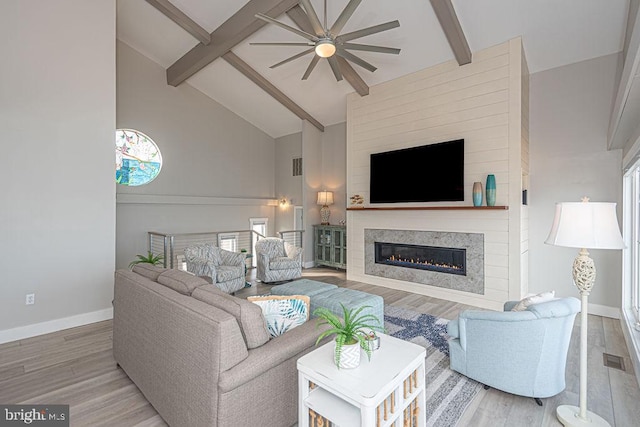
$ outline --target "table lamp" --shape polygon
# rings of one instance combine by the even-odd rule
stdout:
[[[333,192],[329,191],[319,191],[317,197],[317,204],[323,206],[320,210],[321,220],[321,225],[329,225],[330,210],[329,210],[328,206],[334,204],[333,197]]]
[[[553,225],[549,235],[544,243],[557,246],[580,248],[580,252],[573,262],[573,275],[574,283],[580,292],[582,304],[581,312],[580,351],[580,381],[579,408],[571,405],[562,405],[557,408],[556,414],[559,421],[565,426],[609,426],[608,422],[596,414],[587,410],[587,351],[588,297],[595,281],[596,271],[594,262],[589,256],[588,249],[622,249],[624,245],[616,215],[616,203],[590,203],[586,197],[580,202],[571,202],[557,203]]]

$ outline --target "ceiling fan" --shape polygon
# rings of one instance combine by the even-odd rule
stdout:
[[[377,68],[349,51],[354,50],[393,54],[399,54],[401,49],[372,45],[351,43],[350,41],[399,27],[399,20],[392,21],[344,34],[340,33],[359,5],[362,0],[350,0],[330,29],[327,24],[327,0],[324,0],[324,25],[320,20],[313,7],[310,0],[300,0],[300,4],[306,13],[310,26],[315,34],[292,27],[263,14],[255,14],[256,18],[266,21],[298,35],[308,40],[307,42],[291,43],[286,42],[278,43],[250,43],[251,45],[274,46],[310,46],[310,48],[285,60],[275,64],[269,68],[275,68],[314,52],[315,54],[301,79],[306,80],[314,69],[321,58],[326,58],[328,61],[337,81],[341,81],[343,77],[336,55],[368,70],[374,72]]]

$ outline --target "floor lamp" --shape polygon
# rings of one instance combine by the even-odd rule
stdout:
[[[573,265],[573,278],[575,286],[579,289],[581,297],[580,366],[580,408],[569,405],[562,405],[557,408],[557,417],[564,426],[609,426],[608,422],[596,414],[587,410],[587,331],[588,297],[595,281],[596,273],[594,261],[590,258],[587,249],[622,249],[624,245],[620,232],[616,214],[616,203],[590,203],[586,196],[581,202],[571,203],[557,203],[553,225],[549,235],[545,243],[557,246],[580,248],[579,254],[575,259]]]

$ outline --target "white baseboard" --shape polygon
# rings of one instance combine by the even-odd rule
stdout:
[[[589,314],[616,319],[621,319],[621,312],[620,308],[602,305],[588,303],[588,310]]]
[[[32,337],[71,328],[111,319],[113,318],[113,309],[110,308],[49,321],[14,328],[0,331],[0,344]]]
[[[302,267],[306,269],[315,267],[315,262],[313,261],[309,261],[311,262],[304,262]]]

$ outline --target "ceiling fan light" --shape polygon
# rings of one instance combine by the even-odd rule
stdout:
[[[318,56],[324,58],[328,58],[334,55],[336,50],[336,47],[333,41],[328,39],[326,40],[322,40],[317,43],[315,47],[315,51]]]

